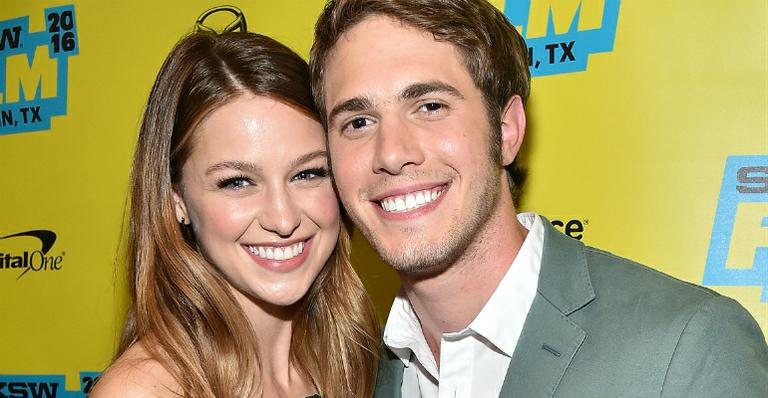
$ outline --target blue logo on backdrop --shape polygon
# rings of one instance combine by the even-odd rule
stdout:
[[[768,303],[768,155],[754,155],[752,156],[731,156],[727,158],[703,279],[703,284],[710,286],[763,286],[761,300]]]
[[[530,70],[532,76],[541,76],[586,70],[589,54],[612,51],[617,28],[620,0],[506,0],[504,12],[510,21],[521,33],[528,45]]]
[[[53,116],[65,115],[67,110],[68,57],[78,54],[79,50],[73,5],[45,9],[46,31],[29,32],[29,16],[0,21],[0,135],[45,130],[50,129],[50,121]]]
[[[29,397],[40,398],[85,398],[99,377],[100,373],[94,372],[80,372],[80,390],[72,391],[65,390],[65,377],[62,375],[0,375],[0,398],[25,398]]]

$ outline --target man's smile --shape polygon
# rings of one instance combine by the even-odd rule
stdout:
[[[437,200],[447,188],[446,184],[441,186],[429,189],[425,189],[405,194],[395,195],[389,196],[379,201],[381,208],[388,213],[396,212],[398,213],[410,211],[423,206]]]

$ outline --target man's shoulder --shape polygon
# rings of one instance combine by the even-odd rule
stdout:
[[[688,303],[697,303],[721,296],[717,292],[702,286],[682,280],[643,264],[594,247],[585,246],[585,252],[590,279],[598,295],[617,294],[623,296],[630,294],[639,294],[646,296],[668,299],[675,297]]]
[[[582,308],[569,315],[569,319],[585,331],[587,338],[573,361],[572,366],[563,383],[575,392],[588,387],[578,380],[588,380],[595,385],[608,386],[621,379],[628,389],[667,396],[721,396],[728,391],[747,394],[765,387],[768,374],[768,349],[759,326],[751,315],[736,301],[704,287],[684,281],[639,263],[596,248],[584,247],[586,267],[594,293],[594,299]],[[643,378],[637,378],[638,371],[644,374]],[[594,364],[612,364],[607,367]],[[716,381],[722,378],[732,379]]]
[[[596,301],[586,308],[585,315],[593,314],[621,321],[628,325],[644,326],[644,330],[651,331],[653,327],[648,328],[649,322],[654,322],[659,326],[659,330],[684,329],[692,319],[702,319],[702,314],[707,315],[709,319],[728,318],[734,316],[751,318],[748,312],[736,301],[705,287],[685,281],[642,264],[593,247],[585,247],[585,252],[590,280],[595,293]]]

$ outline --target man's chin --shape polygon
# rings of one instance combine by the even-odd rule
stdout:
[[[455,256],[445,252],[444,248],[427,245],[419,245],[419,247],[382,248],[378,247],[376,248],[382,259],[396,271],[405,277],[422,279],[438,275],[445,271],[453,261]]]
[[[362,233],[379,255],[381,259],[404,277],[427,277],[437,275],[446,270],[457,258],[468,242],[461,239],[446,239],[434,241],[426,241],[424,231],[416,228],[402,229],[385,233],[381,230],[376,230],[380,233],[374,233],[371,229],[361,228]]]

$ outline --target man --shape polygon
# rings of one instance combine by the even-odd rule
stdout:
[[[515,214],[515,195],[521,182],[514,163],[525,134],[524,104],[530,90],[526,43],[500,12],[483,0],[331,0],[317,22],[311,62],[314,95],[327,130],[332,169],[341,199],[352,219],[383,258],[400,274],[403,286],[392,307],[383,338],[385,344],[376,396],[471,397],[525,397],[768,396],[768,349],[758,325],[736,302],[703,288],[691,285],[605,252],[585,246],[555,231],[544,218],[533,214]]]

